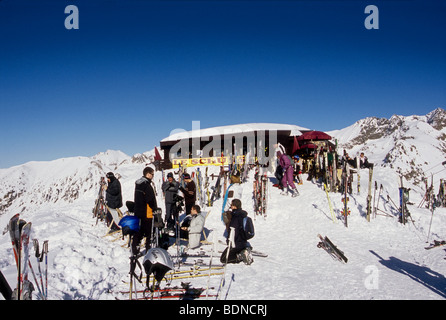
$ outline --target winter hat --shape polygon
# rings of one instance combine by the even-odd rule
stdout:
[[[114,174],[112,172],[108,172],[106,175],[106,178],[110,179],[114,178]]]
[[[173,178],[173,174],[174,173],[170,172],[167,174],[167,178]]]
[[[185,179],[190,179],[191,178],[190,175],[191,174],[185,173],[183,175],[184,180]]]

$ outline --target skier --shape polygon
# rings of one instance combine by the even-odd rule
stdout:
[[[193,181],[188,173],[183,174],[183,178],[186,184],[185,187],[180,186],[179,189],[183,192],[184,196],[186,211],[187,216],[191,213],[191,209],[194,204],[195,206],[196,196],[196,186],[194,181]]]
[[[118,209],[123,206],[122,197],[122,193],[120,181],[116,178],[112,172],[108,172],[106,175],[106,180],[107,178],[108,185],[103,184],[103,188],[106,193],[106,201],[108,208],[113,209]],[[108,210],[107,215],[107,220],[108,224],[113,223],[111,230],[117,230],[118,228],[116,224],[120,222],[114,220],[110,212]]]
[[[205,221],[204,217],[201,214],[201,208],[197,205],[193,205],[191,209],[191,214],[184,219],[181,225],[180,233],[180,237],[189,241],[188,246],[189,249],[193,249],[199,247],[201,239],[201,234],[203,230]]]
[[[162,185],[162,189],[165,195],[165,206],[166,210],[165,219],[166,227],[170,230],[174,228],[175,222],[175,214],[177,213],[175,210],[176,205],[175,196],[178,192],[179,188],[179,184],[174,178],[171,172],[167,174],[167,180]]]
[[[373,168],[373,164],[368,162],[368,160],[366,156],[365,156],[363,152],[361,152],[360,155],[360,167],[361,169],[366,168]]]
[[[242,210],[242,205],[240,199],[233,199],[231,203],[231,212],[227,212],[225,216],[226,229],[227,239],[227,244],[229,245],[229,240],[231,236],[231,230],[234,230],[234,242],[224,250],[219,260],[223,263],[238,263],[242,261],[249,266],[253,261],[251,251],[251,247],[249,243],[246,239],[244,232],[243,220],[248,215],[246,211]],[[228,248],[230,249],[228,254]]]
[[[132,243],[132,251],[133,255],[137,255],[139,252],[139,246],[142,238],[146,237],[146,251],[150,248],[150,244],[153,215],[153,211],[158,210],[155,194],[151,184],[153,178],[154,172],[153,168],[147,166],[143,171],[143,176],[135,182],[134,201],[134,212],[135,216],[139,217],[141,221],[140,224],[140,230],[134,235]]]
[[[291,190],[292,197],[295,197],[299,195],[299,194],[295,185],[293,181],[293,167],[291,162],[291,158],[287,155],[285,154],[281,154],[279,159],[281,167],[283,168],[283,174],[282,183],[284,190],[280,193],[283,195],[287,195],[290,186]]]

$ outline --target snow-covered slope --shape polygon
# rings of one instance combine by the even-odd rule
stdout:
[[[66,158],[50,161],[30,162],[6,169],[0,169],[0,216],[7,212],[18,212],[33,211],[42,206],[52,206],[56,204],[62,204],[72,203],[81,198],[96,197],[99,186],[100,178],[110,171],[123,180],[125,183],[140,176],[145,165],[153,160],[154,150],[131,157],[120,151],[109,150],[105,152],[101,152],[91,157],[76,157]]]
[[[418,184],[424,176],[428,177],[437,171],[430,171],[445,160],[446,150],[446,113],[444,109],[439,108],[423,116],[402,116],[394,115],[390,119],[371,117],[359,120],[354,124],[346,128],[328,133],[338,140],[340,153],[344,148],[348,151],[350,156],[355,156],[362,152],[377,166],[392,168],[402,173],[406,179]]]
[[[425,251],[426,240],[443,240],[446,236],[446,208],[437,208],[434,213],[424,207],[418,208],[425,191],[415,179],[404,180],[405,186],[411,189],[409,210],[413,220],[403,226],[397,220],[398,184],[398,167],[404,173],[412,171],[411,160],[416,161],[414,167],[429,173],[430,168],[435,166],[434,187],[438,190],[437,178],[444,177],[442,162],[446,153],[440,151],[444,142],[444,111],[439,109],[426,116],[399,117],[395,116],[388,120],[372,118],[360,120],[353,126],[331,133],[352,156],[363,150],[372,162],[376,163],[373,180],[384,187],[380,197],[373,197],[380,210],[368,223],[366,219],[366,191],[359,194],[355,190],[349,198],[350,215],[347,229],[340,220],[341,194],[329,193],[336,218],[332,220],[327,196],[319,182],[305,180],[303,185],[299,186],[300,196],[293,198],[280,195],[279,190],[273,187],[274,177],[269,175],[268,214],[266,219],[259,217],[255,220],[256,235],[251,241],[254,249],[267,253],[267,258],[255,257],[252,265],[228,265],[222,298],[230,300],[268,299],[446,299],[446,276],[445,252],[442,247]],[[118,291],[128,289],[129,253],[124,241],[103,237],[107,230],[103,223],[97,224],[91,213],[97,193],[99,178],[110,170],[120,175],[124,201],[133,199],[134,184],[153,152],[130,157],[111,150],[89,158],[69,158],[46,162],[33,162],[0,171],[0,228],[4,228],[13,214],[20,212],[22,218],[33,223],[33,238],[49,241],[48,282],[49,299],[114,299],[121,296]],[[0,268],[11,285],[15,288],[16,268],[8,233],[0,237]],[[222,238],[224,228],[220,217],[222,202],[221,198],[212,207],[206,221],[206,228],[209,232],[208,239],[217,241]],[[323,250],[317,247],[319,234],[328,236],[349,259],[346,265],[334,260]],[[253,218],[252,185],[253,171],[243,186],[242,206]],[[206,286],[207,278],[197,278],[190,280],[193,286]],[[362,191],[368,187],[367,170],[361,176]],[[154,181],[159,192],[161,183],[161,173],[156,171]],[[210,285],[218,288],[221,276],[212,276]],[[158,192],[158,203],[164,211],[162,194]],[[406,152],[406,157],[394,156],[397,152]],[[371,139],[362,139],[367,131]],[[217,168],[209,168],[209,174],[213,173]],[[176,250],[172,247],[169,252],[176,255]],[[212,246],[206,245],[203,249],[210,250]],[[190,173],[197,168],[188,168]],[[211,186],[216,180],[210,179]]]

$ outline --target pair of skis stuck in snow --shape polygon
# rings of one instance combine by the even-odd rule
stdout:
[[[325,250],[334,259],[342,262],[347,263],[348,260],[344,254],[344,252],[338,249],[331,241],[327,236],[323,237],[322,235],[318,234],[320,241],[317,245],[318,248],[321,248]]]
[[[19,214],[15,214],[10,220],[8,225],[8,229],[10,236],[17,269],[17,286],[6,299],[19,300],[32,300],[32,293],[35,289],[33,284],[29,279],[28,273],[30,269],[39,293],[38,295],[41,300],[46,300],[48,296],[48,266],[48,241],[44,241],[41,253],[39,249],[39,243],[37,239],[33,239],[32,245],[34,246],[35,254],[38,265],[38,269],[40,280],[40,285],[35,272],[31,263],[30,254],[31,245],[30,242],[32,223],[21,219]],[[45,281],[41,267],[41,263],[45,257]]]

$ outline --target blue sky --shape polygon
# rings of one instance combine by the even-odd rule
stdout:
[[[312,129],[326,131],[343,128],[366,116],[389,117],[393,115],[425,114],[438,107],[446,108],[446,1],[292,1],[238,1],[234,0],[206,1],[162,1],[128,0],[68,1],[0,0],[0,169],[33,160],[49,160],[71,156],[90,156],[108,149],[120,150],[130,155],[150,150],[173,130],[179,128],[190,130],[194,120],[201,121],[201,128],[249,122],[273,122],[295,124]],[[379,30],[366,30],[364,8],[371,3],[379,8]],[[76,5],[79,10],[79,30],[67,30],[64,25],[67,5]]]

